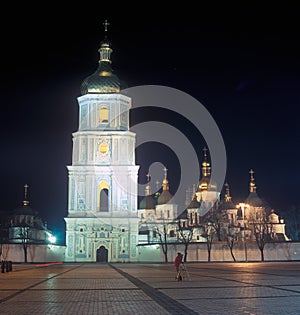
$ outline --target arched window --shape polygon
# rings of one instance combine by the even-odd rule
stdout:
[[[103,105],[100,109],[100,119],[99,117],[100,123],[107,123],[108,121],[108,111],[109,113],[108,107],[104,106]]]
[[[109,210],[108,190],[108,184],[105,182],[100,182],[98,188],[98,211],[101,212],[108,212]]]
[[[108,189],[105,189],[105,188],[100,191],[100,212],[108,212]]]

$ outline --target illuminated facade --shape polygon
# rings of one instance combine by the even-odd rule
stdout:
[[[96,71],[84,80],[81,86],[81,95],[78,99],[79,107],[79,129],[73,133],[73,146],[72,165],[68,166],[69,183],[68,188],[68,214],[65,219],[66,225],[66,248],[65,261],[84,262],[88,261],[109,262],[137,261],[138,224],[137,207],[137,177],[139,166],[135,165],[135,134],[129,130],[129,110],[131,106],[131,99],[120,93],[122,86],[121,82],[111,69],[111,45],[106,36],[99,49],[100,56],[99,65]]]
[[[258,237],[257,232],[261,233],[263,228],[266,241],[274,242],[279,241],[279,242],[290,241],[285,233],[285,226],[284,219],[279,217],[267,202],[257,195],[254,177],[254,171],[250,169],[250,174],[249,195],[243,203],[234,203],[230,194],[229,185],[225,183],[225,195],[221,200],[221,193],[218,191],[217,186],[211,179],[211,169],[206,152],[206,148],[204,148],[204,154],[201,172],[201,177],[190,196],[187,191],[186,209],[182,211],[178,211],[177,206],[169,203],[172,197],[169,191],[169,183],[165,173],[165,178],[162,185],[162,194],[151,194],[150,185],[146,185],[146,195],[140,203],[139,211],[140,233],[140,243],[160,243],[159,235],[155,231],[162,231],[162,226],[166,225],[163,233],[166,233],[166,239],[168,243],[181,243],[181,232],[191,233],[191,242],[207,242],[207,238],[203,237],[209,230],[214,236],[215,241],[226,241],[228,237],[233,236],[236,242],[246,239],[251,242]]]
[[[207,238],[203,236],[213,229],[214,220],[213,215],[217,215],[225,235],[229,235],[230,230],[234,230],[235,237],[253,237],[253,224],[249,220],[249,213],[255,213],[260,223],[263,215],[268,215],[268,221],[272,226],[273,236],[280,235],[286,240],[284,223],[274,212],[266,213],[268,209],[255,203],[258,199],[252,173],[250,188],[250,195],[245,202],[246,208],[242,211],[232,202],[228,186],[224,200],[220,200],[220,192],[211,178],[211,168],[204,148],[204,157],[202,165],[202,175],[185,209],[178,209],[178,205],[169,203],[172,198],[166,170],[160,193],[151,194],[149,182],[146,186],[146,196],[141,202],[138,210],[137,199],[138,172],[139,166],[135,165],[135,133],[131,132],[129,126],[129,111],[131,107],[131,98],[122,94],[122,83],[111,69],[111,45],[106,36],[99,48],[100,59],[98,69],[83,81],[81,87],[81,95],[78,99],[79,109],[79,129],[73,133],[73,144],[72,165],[67,166],[68,172],[68,213],[66,219],[66,243],[65,262],[135,262],[140,261],[138,245],[170,243],[182,244],[182,231],[192,231],[192,242],[208,242]],[[224,241],[221,236],[221,229],[217,241]]]

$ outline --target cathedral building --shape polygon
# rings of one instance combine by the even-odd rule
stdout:
[[[211,180],[211,168],[205,147],[201,171],[201,176],[185,209],[178,209],[178,205],[170,203],[172,199],[166,167],[162,184],[158,192],[151,193],[150,180],[151,175],[147,174],[148,182],[145,189],[145,196],[138,206],[138,174],[139,166],[135,164],[135,145],[136,135],[129,128],[129,115],[132,99],[121,92],[126,86],[113,72],[111,64],[112,47],[107,35],[107,24],[105,24],[105,37],[99,48],[99,65],[95,72],[82,81],[81,94],[78,98],[79,110],[78,130],[73,133],[73,145],[72,164],[68,166],[68,212],[65,218],[66,228],[66,243],[65,262],[139,262],[138,245],[169,243],[180,244],[183,231],[192,231],[192,242],[207,242],[207,225],[211,228],[214,218],[218,218],[219,225],[218,240],[222,242],[222,235],[231,235],[234,230],[234,237],[253,238],[255,222],[266,219],[275,239],[286,240],[284,222],[268,207],[264,204],[257,194],[253,174],[251,173],[249,197],[242,203],[235,204],[230,196],[229,185],[225,185],[226,190],[225,197],[221,199],[221,189]]]

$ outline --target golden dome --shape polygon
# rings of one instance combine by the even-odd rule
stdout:
[[[121,89],[121,82],[117,76],[113,72],[111,65],[111,61],[110,57],[112,50],[110,46],[110,42],[106,39],[100,43],[102,44],[99,49],[100,56],[99,65],[96,71],[85,79],[84,80],[81,85],[81,95],[90,94],[99,94],[119,93]]]
[[[163,182],[163,184],[168,184],[168,180],[166,179],[164,179]]]

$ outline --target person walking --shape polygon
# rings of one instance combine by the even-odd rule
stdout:
[[[176,257],[174,261],[174,265],[176,270],[176,278],[175,276],[176,281],[182,281],[181,270],[181,265],[183,262],[182,263],[183,257],[183,255],[179,252],[178,252]]]

